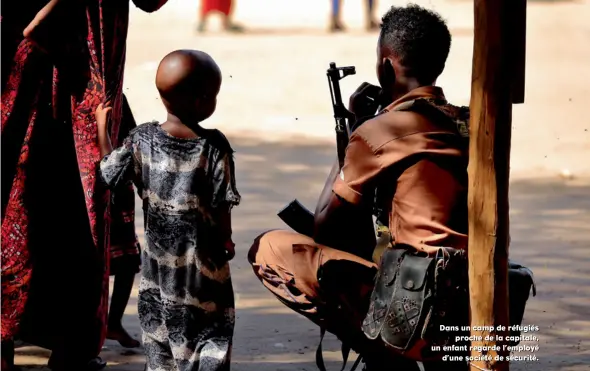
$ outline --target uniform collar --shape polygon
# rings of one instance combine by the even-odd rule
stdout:
[[[393,110],[397,107],[403,103],[420,98],[425,99],[430,99],[434,100],[443,101],[443,105],[447,102],[443,92],[442,88],[435,86],[423,86],[415,89],[409,92],[405,95],[399,98],[384,109],[384,110],[389,111]]]

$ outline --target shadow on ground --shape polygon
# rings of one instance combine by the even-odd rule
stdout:
[[[267,229],[283,228],[282,222],[276,217],[276,212],[295,197],[312,210],[335,156],[335,150],[331,145],[308,143],[265,143],[249,140],[233,138],[232,142],[236,151],[237,183],[244,200],[234,213],[234,234],[238,252],[232,264],[232,274],[236,293],[237,321],[232,369],[240,371],[278,371],[315,370],[314,355],[319,339],[319,331],[301,316],[291,313],[281,305],[258,283],[246,261],[247,250],[255,236]],[[538,362],[528,363],[513,362],[512,370],[574,371],[586,369],[590,361],[590,272],[588,268],[590,237],[590,179],[567,182],[549,179],[545,180],[514,180],[511,185],[511,227],[512,235],[511,258],[530,267],[536,275],[538,295],[530,300],[523,324],[540,326],[539,343],[522,343],[539,346]],[[102,355],[109,363],[113,371],[143,371],[144,358],[140,350],[126,350],[108,340]],[[329,370],[340,369],[339,343],[329,336],[324,343],[326,364]],[[36,348],[19,348],[19,364],[44,364],[46,354]],[[136,290],[129,303],[125,324],[134,336],[139,337],[140,333],[136,312]],[[142,218],[138,207],[137,226],[141,236]]]

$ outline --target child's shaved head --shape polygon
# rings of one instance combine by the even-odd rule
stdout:
[[[222,78],[220,69],[212,57],[202,51],[192,50],[177,50],[166,55],[160,63],[156,74],[156,86],[169,113],[180,116],[201,121],[206,119],[214,112],[216,105],[216,97],[219,92]]]

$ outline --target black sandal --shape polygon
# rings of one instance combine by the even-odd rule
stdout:
[[[92,359],[87,363],[85,368],[83,368],[83,371],[99,371],[103,369],[107,366],[107,363],[99,357],[97,357]],[[48,367],[53,371],[61,371],[60,367],[56,365],[55,366],[55,362],[53,358],[50,358],[48,363]]]
[[[99,371],[103,369],[107,366],[107,362],[105,362],[101,357],[97,357],[92,359],[88,362],[86,369],[86,371]]]

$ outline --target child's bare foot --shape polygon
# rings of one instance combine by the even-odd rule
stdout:
[[[107,332],[107,338],[109,339],[118,341],[120,345],[126,348],[136,348],[140,347],[140,342],[132,338],[124,328],[120,325],[109,325]]]

